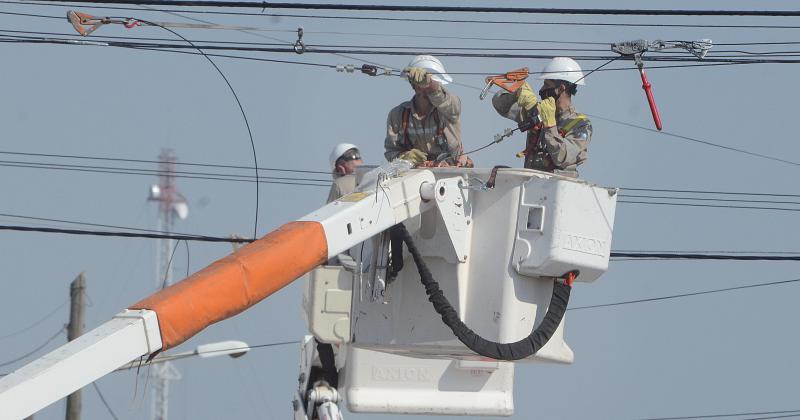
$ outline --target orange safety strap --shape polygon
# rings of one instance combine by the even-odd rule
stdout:
[[[247,309],[326,261],[328,250],[324,228],[320,223],[312,221],[301,221],[286,224],[260,239],[213,263],[199,272],[132,305],[129,309],[148,309],[156,312],[162,340],[162,351],[177,346],[212,324],[231,317]]]
[[[409,120],[411,112],[411,108],[404,108],[402,116],[403,145],[407,150],[413,149],[413,145],[411,141],[408,132]],[[444,136],[444,128],[440,121],[438,110],[433,110],[433,116],[434,120],[437,126],[437,137],[441,137]]]

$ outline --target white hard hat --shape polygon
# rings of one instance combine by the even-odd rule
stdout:
[[[542,80],[547,79],[562,80],[579,85],[585,85],[583,72],[576,61],[567,57],[555,57],[543,68],[542,73],[536,78]]]
[[[348,143],[340,143],[335,146],[331,153],[329,157],[330,165],[332,169],[335,169],[336,161],[346,152],[351,149],[359,149],[356,145]]]
[[[418,55],[413,58],[407,67],[413,67],[426,69],[431,75],[431,79],[443,85],[450,83],[453,81],[452,77],[447,73],[441,61],[434,57],[429,55]]]

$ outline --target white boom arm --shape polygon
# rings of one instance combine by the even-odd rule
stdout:
[[[5,377],[0,379],[0,420],[24,418],[137,358],[176,346],[211,324],[239,313],[311,270],[324,261],[393,226],[432,208],[435,177],[429,170],[407,172],[394,178],[378,176],[375,182],[376,190],[355,193],[327,205],[295,222],[289,223],[186,279],[141,301],[104,324]],[[307,257],[285,259],[286,255]],[[315,241],[322,244],[317,250],[314,246]],[[209,301],[199,302],[204,297]]]

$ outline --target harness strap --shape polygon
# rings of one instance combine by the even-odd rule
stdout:
[[[403,110],[402,119],[403,145],[404,148],[408,150],[412,149],[413,147],[408,131],[410,115],[411,115],[411,108],[406,108]],[[437,128],[436,134],[438,138],[444,138],[444,127],[441,123],[439,115],[438,110],[434,109],[433,114],[433,118],[436,124]]]

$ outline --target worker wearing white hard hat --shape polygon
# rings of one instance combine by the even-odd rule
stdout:
[[[330,164],[332,169],[333,183],[332,183],[327,202],[331,202],[343,196],[351,193],[355,190],[356,184],[355,170],[364,163],[359,150],[356,145],[349,143],[340,143],[335,146],[329,157]]]
[[[500,115],[520,123],[533,122],[535,128],[529,129],[526,149],[518,154],[525,157],[525,167],[574,177],[578,176],[577,167],[587,159],[587,150],[592,134],[591,122],[585,115],[576,112],[572,99],[577,94],[577,85],[585,85],[584,74],[576,61],[567,57],[554,57],[544,68],[537,78],[544,81],[539,93],[540,101],[527,82],[514,93],[502,92],[495,95],[492,102],[495,109]]]
[[[414,92],[412,99],[402,103],[391,110],[387,119],[387,132],[385,140],[385,156],[387,160],[404,159],[416,166],[422,164],[429,166],[466,165],[470,162],[466,156],[462,156],[461,129],[460,120],[461,102],[458,96],[443,87],[453,81],[452,77],[447,73],[442,63],[435,57],[428,55],[421,55],[413,58],[404,72]]]

